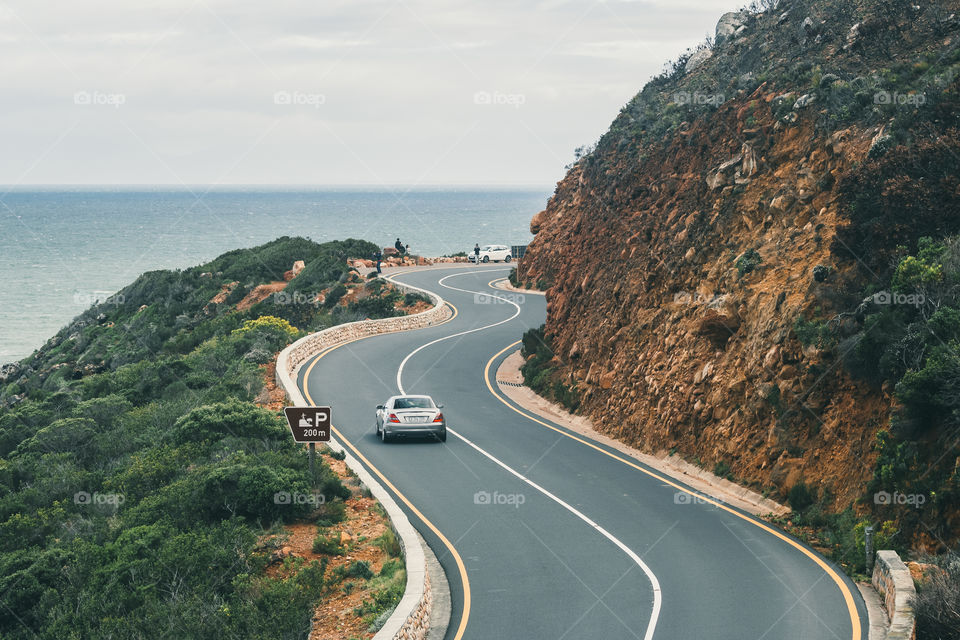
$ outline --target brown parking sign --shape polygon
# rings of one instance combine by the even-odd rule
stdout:
[[[319,442],[326,442],[330,440],[331,413],[330,407],[285,407],[284,412],[290,429],[296,442],[306,443]]]

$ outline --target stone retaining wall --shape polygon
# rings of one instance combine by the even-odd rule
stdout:
[[[383,486],[332,436],[329,445],[333,450],[345,452],[345,462],[383,507],[402,547],[407,578],[404,595],[393,613],[375,636],[373,640],[424,640],[429,629],[432,603],[432,589],[424,551],[417,533],[406,516]],[[438,324],[450,318],[453,312],[437,294],[414,287],[394,282],[400,290],[426,294],[435,305],[430,309],[418,314],[393,318],[360,321],[336,326],[304,337],[285,348],[277,357],[276,380],[278,387],[284,390],[290,403],[295,406],[307,406],[306,401],[297,384],[298,370],[303,363],[327,348],[363,337],[422,328]]]
[[[442,322],[450,317],[452,313],[450,309],[439,296],[431,292],[399,283],[392,283],[401,290],[425,294],[433,301],[434,307],[422,313],[404,316],[374,320],[365,320],[338,325],[302,338],[286,348],[277,359],[277,384],[284,388],[280,379],[281,373],[291,374],[305,361],[325,349],[340,343],[374,335],[424,328]]]
[[[877,551],[872,580],[872,584],[882,599],[890,621],[890,625],[886,636],[887,640],[912,640],[915,636],[915,624],[914,615],[910,602],[916,592],[911,574],[896,552],[889,550]]]

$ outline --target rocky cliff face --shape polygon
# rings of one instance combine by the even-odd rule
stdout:
[[[518,269],[518,279],[548,289],[547,335],[553,339],[557,379],[579,391],[580,409],[611,435],[647,451],[674,450],[710,469],[730,469],[733,476],[782,500],[800,480],[814,487],[838,509],[856,503],[874,473],[876,431],[888,422],[894,400],[891,387],[864,383],[845,372],[838,345],[797,337],[797,327],[812,317],[832,317],[832,330],[843,336],[857,331],[855,310],[873,272],[885,269],[879,249],[861,257],[861,246],[850,247],[851,203],[869,173],[920,138],[942,138],[956,115],[955,76],[927,74],[930,58],[956,60],[958,39],[950,2],[909,7],[885,3],[784,2],[765,12],[728,14],[718,23],[715,46],[698,50],[649,83],[623,110],[593,152],[574,165],[530,227],[536,235]],[[920,231],[907,229],[887,243],[911,245]],[[911,76],[888,69],[895,58],[910,69]]]

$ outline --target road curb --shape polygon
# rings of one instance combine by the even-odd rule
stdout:
[[[447,602],[445,627],[449,620],[449,586],[444,576],[442,580],[432,579],[428,557],[435,557],[391,495],[341,443],[331,436],[329,448],[345,454],[345,462],[383,507],[403,549],[407,580],[404,594],[393,613],[375,636],[373,640],[424,640],[431,626],[432,605],[435,599]],[[276,382],[293,406],[308,406],[297,382],[300,367],[311,358],[329,348],[363,337],[416,329],[435,325],[448,319],[452,313],[443,299],[435,293],[409,285],[393,282],[400,289],[427,295],[435,305],[429,310],[408,316],[375,320],[366,320],[338,325],[301,338],[281,351],[276,360]],[[445,588],[446,593],[434,594],[434,588]]]
[[[503,290],[524,294],[545,296],[547,292],[533,289],[527,289],[516,287],[510,283],[509,278],[505,278],[502,280],[495,281],[494,287]]]

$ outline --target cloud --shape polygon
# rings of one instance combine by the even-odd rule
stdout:
[[[0,155],[0,182],[55,183],[331,183],[551,183],[560,178],[574,148],[598,138],[619,110],[663,64],[711,33],[725,3],[672,0],[577,2],[406,0],[329,0],[321,3],[275,0],[268,9],[253,0],[143,0],[135,12],[119,0],[59,4],[48,0],[9,0],[0,7],[0,52],[5,58],[5,118],[0,119],[0,134],[26,153]],[[490,94],[490,104],[477,104],[477,93]]]

